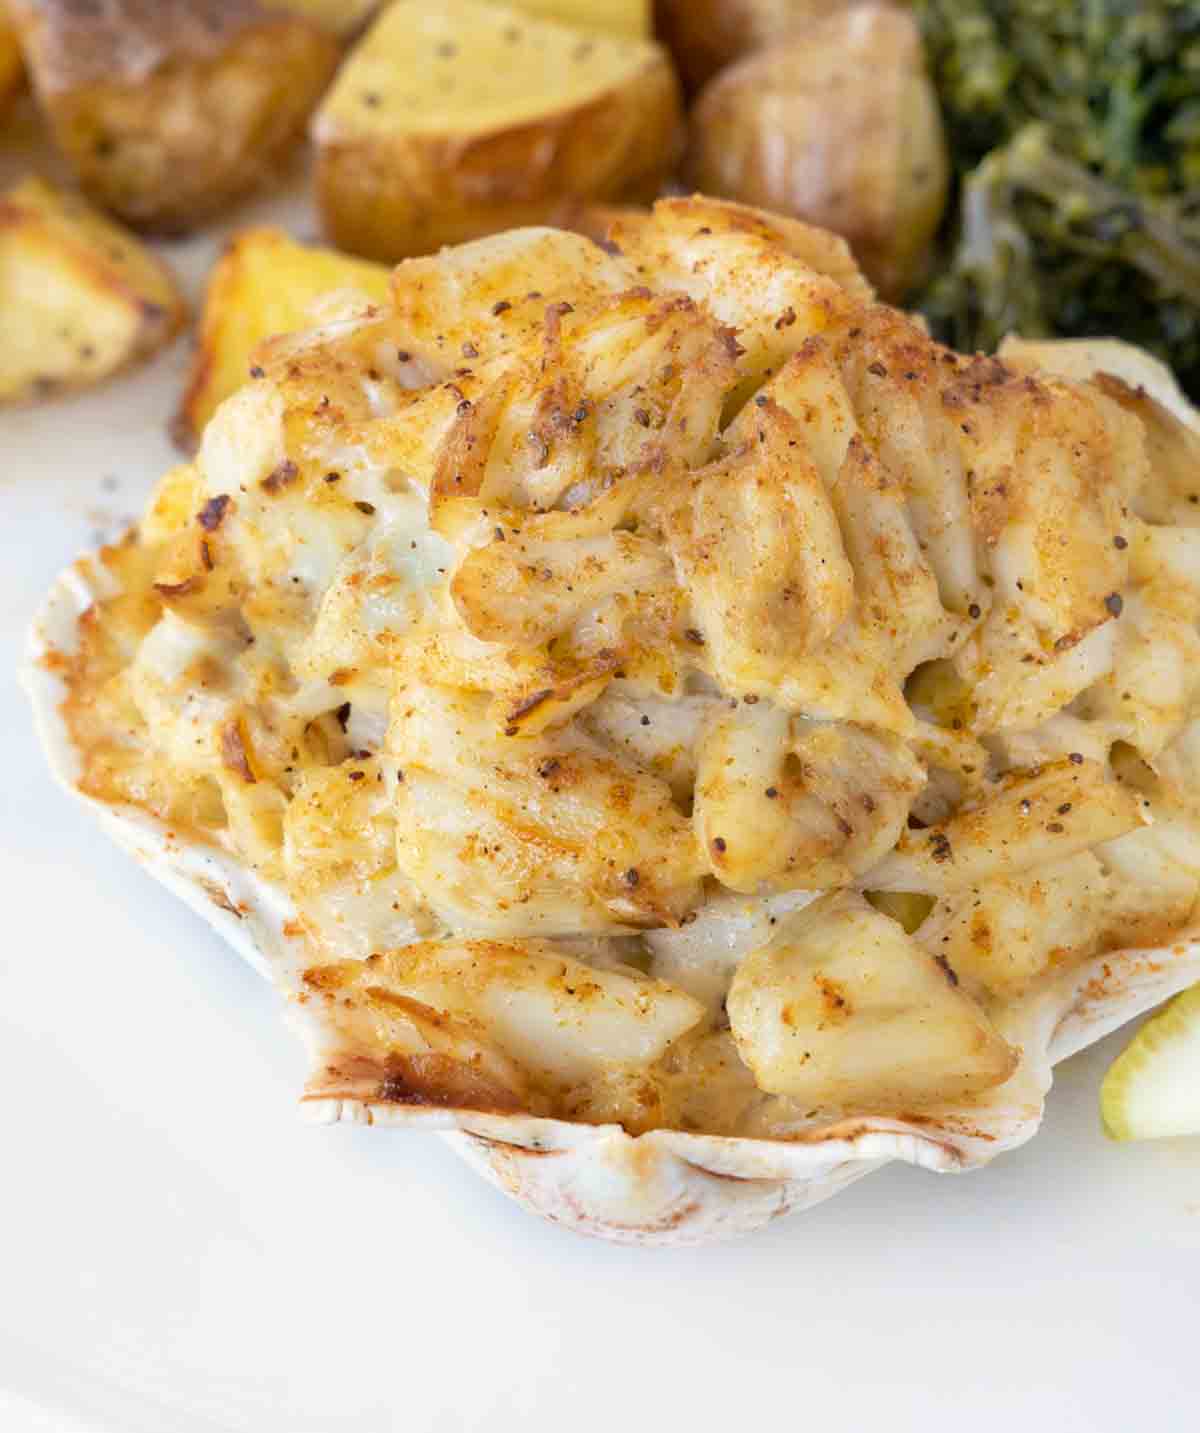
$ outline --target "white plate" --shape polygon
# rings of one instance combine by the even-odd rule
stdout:
[[[301,1125],[294,1107],[305,1063],[264,984],[224,943],[125,858],[47,776],[14,675],[33,608],[71,556],[133,515],[173,454],[165,433],[186,355],[182,345],[168,360],[92,395],[0,417],[0,719],[6,754],[0,811],[0,1081],[8,1106],[0,1174],[0,1429],[5,1433],[390,1433],[474,1429],[585,1433],[675,1425],[697,1430],[776,1428],[782,1419],[818,1429],[1063,1433],[1166,1433],[1196,1426],[1200,1390],[1194,1340],[1200,1301],[1200,1141],[1126,1149],[1105,1144],[1097,1126],[1096,1085],[1121,1036],[1060,1067],[1043,1131],[1034,1142],[978,1174],[942,1177],[894,1166],[816,1210],[736,1244],[703,1250],[635,1251],[578,1239],[532,1219],[482,1183],[440,1143],[412,1133]],[[217,245],[210,237],[166,250],[195,283]],[[262,205],[254,217],[279,213],[302,235],[312,224],[300,205]]]

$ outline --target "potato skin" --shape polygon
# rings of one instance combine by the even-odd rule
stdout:
[[[2,119],[21,87],[24,68],[15,30],[6,10],[4,0],[0,0],[0,119]]]
[[[949,166],[936,96],[925,73],[919,32],[910,15],[886,4],[860,6],[751,55],[722,72],[701,93],[694,108],[686,170],[687,181],[706,192],[795,216],[845,236],[864,271],[886,300],[898,301],[921,275],[946,202]]]
[[[651,201],[662,187],[677,154],[681,123],[679,85],[664,55],[648,65],[635,82],[585,104],[509,129],[481,135],[405,135],[395,139],[328,139],[321,143],[317,166],[317,200],[327,233],[338,248],[386,263],[519,226],[552,223],[571,199],[635,203]]]
[[[382,0],[263,0],[266,8],[303,16],[312,20],[341,37],[349,36],[360,30],[380,7]]]
[[[780,37],[790,29],[804,27],[849,7],[856,0],[655,0],[655,24],[658,35],[669,48],[689,93],[695,92],[724,67],[748,53]]]
[[[185,323],[188,311],[171,270],[136,239],[79,198],[32,176],[0,196],[0,404],[21,403],[96,384],[162,348]]]
[[[628,83],[589,102],[509,128],[475,135],[401,135],[392,140],[318,135],[317,198],[327,234],[339,248],[386,263],[510,228],[554,221],[571,199],[624,203],[647,203],[658,194],[677,157],[682,124],[678,83],[665,54],[658,54]]]
[[[16,0],[13,7],[38,97],[60,145],[88,195],[138,229],[172,233],[188,231],[218,212],[270,174],[302,132],[306,118],[336,67],[339,49],[335,37],[305,19],[266,10],[254,0],[111,0],[102,7],[75,0]]]

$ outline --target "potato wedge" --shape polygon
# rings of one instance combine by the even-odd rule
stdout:
[[[791,29],[805,29],[827,16],[849,8],[857,0],[655,0],[656,31],[670,49],[689,93],[699,89],[716,73],[739,58],[774,41]]]
[[[945,204],[950,171],[937,99],[925,70],[920,34],[912,17],[886,4],[862,5],[788,36],[722,71],[704,90],[694,106],[686,171],[688,182],[708,193],[792,215],[842,234],[882,297],[897,302],[923,273]]]
[[[264,10],[256,0],[112,0],[84,7],[70,0],[11,0],[35,89],[60,145],[90,196],[137,228],[178,233],[195,227],[268,176],[303,130],[304,123],[335,68],[340,53],[337,38],[307,19]]]
[[[0,117],[2,117],[20,89],[23,75],[23,62],[15,28],[7,11],[4,0],[0,0]]]
[[[470,0],[399,0],[385,12],[351,55],[314,120],[318,198],[327,231],[339,248],[389,262],[496,231],[551,220],[567,200],[636,201],[652,197],[673,165],[682,131],[677,80],[665,52],[653,43],[616,39]]]
[[[388,268],[292,240],[286,233],[270,227],[245,230],[235,235],[210,275],[195,353],[176,425],[176,437],[187,447],[195,443],[218,405],[246,380],[252,352],[263,339],[302,328],[312,319],[312,303],[328,292],[351,290],[362,296],[363,304],[387,301],[390,275]]]
[[[169,269],[134,238],[79,199],[31,177],[0,197],[0,402],[17,402],[95,383],[160,348],[181,327],[187,309]]]

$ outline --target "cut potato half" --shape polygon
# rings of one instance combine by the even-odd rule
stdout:
[[[386,302],[390,275],[385,267],[294,241],[282,230],[256,227],[236,234],[210,276],[196,349],[176,426],[176,436],[187,447],[197,440],[218,405],[247,379],[253,351],[265,338],[295,331],[314,320],[314,305],[326,294],[344,295],[347,307]]]
[[[570,200],[637,201],[652,198],[676,161],[681,133],[680,104],[675,74],[663,49],[650,42],[622,39],[531,17],[515,9],[460,0],[436,6],[420,0],[400,0],[383,14],[349,58],[315,119],[318,197],[326,229],[340,248],[388,262],[510,227],[548,221]]]
[[[512,0],[513,6],[533,16],[560,21],[631,39],[648,39],[652,32],[650,0]]]
[[[132,236],[75,196],[62,193],[38,178],[30,177],[0,197],[0,402],[21,401],[95,383],[161,347],[185,321],[186,308],[169,269]]]
[[[1117,1141],[1200,1134],[1200,985],[1180,995],[1147,1021],[1107,1073],[1101,1089],[1101,1113],[1106,1132]]]
[[[277,171],[296,141],[337,63],[341,49],[336,37],[303,16],[264,10],[257,0],[114,0],[85,5],[71,0],[9,0],[36,93],[59,145],[89,197],[136,228],[171,233],[189,232]]]
[[[652,34],[651,0],[509,0],[513,7],[536,17],[556,20],[627,38],[646,39]],[[278,9],[305,16],[342,35],[352,34],[383,7],[384,0],[264,0],[269,9]]]

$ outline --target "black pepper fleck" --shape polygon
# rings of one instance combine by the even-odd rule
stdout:
[[[944,954],[939,954],[935,957],[935,961],[943,971],[948,981],[953,988],[959,986],[959,978]]]
[[[208,500],[197,514],[197,522],[207,532],[215,531],[220,525],[225,515],[231,501],[229,495],[219,495]]]

